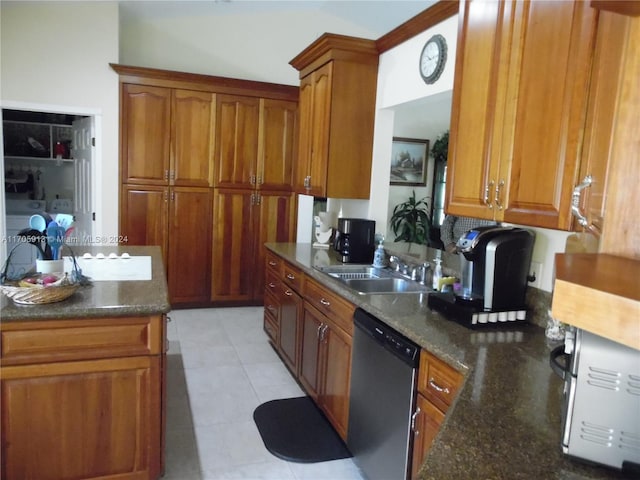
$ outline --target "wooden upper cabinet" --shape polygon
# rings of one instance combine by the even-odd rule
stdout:
[[[260,100],[254,97],[227,95],[219,95],[217,99],[217,115],[215,157],[215,187],[253,188],[256,182],[257,174],[258,140]]]
[[[339,198],[369,198],[378,59],[378,53],[374,41],[332,34],[324,34],[289,63],[300,72],[301,77],[299,106],[300,120],[298,158],[294,166],[294,190],[299,193],[317,196]]]
[[[172,100],[173,113],[172,120],[173,141],[172,146],[172,159],[170,171],[171,184],[183,186],[200,186],[207,187],[213,185],[213,165],[212,161],[215,117],[215,94],[188,90],[174,90]]]
[[[171,97],[172,90],[168,88],[128,84],[122,84],[121,97],[121,139],[122,181],[131,183],[163,185],[167,184],[170,165]]]
[[[612,144],[616,127],[620,128],[617,118],[617,110],[620,105],[617,95],[623,82],[623,67],[624,57],[627,53],[626,44],[629,34],[631,20],[624,16],[608,12],[601,12],[599,16],[598,31],[595,50],[584,143],[579,180],[584,188],[580,189],[580,213],[584,218],[583,223],[578,222],[584,229],[600,237],[603,231],[604,213],[609,168],[613,151]]]
[[[298,132],[297,123],[297,102],[267,99],[261,99],[260,106],[259,141],[256,187],[261,190],[291,190],[293,164],[297,146],[296,137]]]
[[[548,228],[569,229],[573,226],[570,213],[572,189],[578,175],[598,14],[585,2],[492,2],[466,1],[461,4],[449,154],[449,177],[447,181],[447,213]]]
[[[122,111],[121,115],[123,182],[151,185],[211,186],[212,181],[212,153],[214,114],[214,94],[210,93],[144,85],[122,84]]]

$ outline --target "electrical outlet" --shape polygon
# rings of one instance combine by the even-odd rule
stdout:
[[[539,289],[541,288],[543,265],[541,262],[532,261],[530,268],[530,276],[535,278],[535,280],[529,282],[528,285]]]

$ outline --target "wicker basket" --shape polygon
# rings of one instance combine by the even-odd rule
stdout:
[[[67,299],[80,288],[80,284],[70,284],[72,285],[52,286],[48,287],[44,286],[24,287],[8,285],[0,285],[0,289],[5,295],[16,303],[26,305],[47,304],[61,301]]]
[[[0,274],[0,291],[9,298],[18,304],[27,305],[45,304],[57,302],[67,299],[77,291],[81,286],[89,283],[87,278],[82,275],[79,269],[74,255],[69,247],[74,266],[74,270],[71,275],[70,283],[65,282],[61,285],[36,285],[27,287],[18,285],[20,278],[8,278],[7,275],[12,256],[14,250],[23,244],[19,244],[10,252]]]

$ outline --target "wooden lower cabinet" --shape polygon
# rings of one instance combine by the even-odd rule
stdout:
[[[450,366],[427,351],[422,350],[420,354],[420,361],[417,386],[417,401],[416,410],[412,419],[413,443],[413,455],[411,465],[411,478],[418,479],[417,475],[437,434],[449,407],[455,398],[462,383],[463,378],[461,374]]]
[[[309,304],[305,302],[304,309],[302,336],[302,349],[300,373],[299,379],[309,394],[323,411],[341,437],[346,441],[348,421],[352,338],[332,321]]]
[[[171,303],[175,305],[208,302],[210,295],[210,270],[203,266],[210,265],[211,251],[211,224],[212,190],[207,188],[191,187],[166,187],[135,185],[124,185],[122,190],[120,228],[122,237],[126,237],[128,245],[160,245],[163,252],[163,259],[165,263]]]
[[[285,286],[281,291],[280,297],[279,338],[278,344],[281,355],[285,363],[294,374],[297,375],[299,366],[300,350],[300,342],[303,301],[301,297],[294,291],[290,288]]]
[[[422,395],[418,393],[416,404],[416,414],[415,412],[412,426],[413,430],[413,452],[411,472],[411,478],[416,479],[418,478],[417,474],[424,461],[434,439],[439,430],[440,426],[444,420],[445,414],[436,407]]]
[[[130,329],[143,332],[144,341],[149,347],[150,355],[122,356],[115,358],[91,358],[88,346],[73,341],[73,333],[98,347],[102,355],[111,347],[121,354],[129,337],[131,351],[139,349],[140,338],[121,334],[128,329],[127,321],[116,319],[113,327],[99,320],[25,322],[25,330],[13,322],[2,325],[2,363],[0,382],[2,408],[1,417],[2,458],[1,477],[5,480],[51,480],[100,479],[155,480],[160,477],[163,463],[164,411],[164,330],[162,317],[149,318],[150,329]],[[65,356],[72,361],[59,361],[53,353],[49,359],[40,353],[61,343],[56,338],[64,336],[62,343],[66,348]],[[48,337],[37,335],[39,324],[49,333]],[[31,334],[36,334],[32,343],[22,341]],[[29,362],[29,351],[38,362]]]

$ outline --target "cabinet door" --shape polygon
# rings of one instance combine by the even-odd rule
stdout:
[[[294,234],[295,211],[292,194],[287,192],[262,192],[254,196],[257,204],[253,207],[257,212],[258,217],[256,231],[255,255],[252,266],[254,287],[254,299],[259,300],[264,289],[265,250],[264,244],[268,242],[293,242]]]
[[[297,132],[297,103],[295,102],[266,99],[262,99],[260,105],[260,136],[256,185],[261,190],[291,190],[294,148],[297,144],[295,140]]]
[[[319,344],[320,331],[324,325],[323,320],[324,316],[314,310],[305,303],[304,308],[302,328],[302,347],[299,379],[307,392],[316,402],[318,401],[320,349]]]
[[[121,177],[123,182],[144,184],[161,185],[168,184],[170,161],[171,89],[167,88],[127,84],[123,84],[121,94],[121,144],[122,172]]]
[[[581,210],[586,217],[585,229],[599,237],[603,229],[607,179],[612,151],[611,144],[615,134],[617,102],[614,95],[619,91],[626,39],[629,31],[629,18],[604,11],[599,13],[598,33],[594,57],[593,71],[590,89],[587,121],[579,181],[590,175],[591,185],[585,188],[581,200]]]
[[[254,297],[255,270],[257,266],[254,264],[255,254],[255,238],[254,218],[256,214],[255,201],[256,195],[254,191],[216,188],[214,192],[213,215],[213,248],[211,268],[212,281],[211,286],[211,301],[249,301]]]
[[[500,174],[496,179],[499,185],[504,179],[504,213],[500,218],[507,222],[567,230],[571,227],[571,193],[577,176],[586,115],[591,66],[597,26],[597,12],[586,2],[522,2],[515,2],[515,16],[513,42],[510,63],[512,67],[507,94],[508,100],[505,112]]]
[[[210,271],[211,239],[212,195],[210,189],[190,187],[171,187],[170,233],[167,271],[171,303],[205,302],[209,300],[210,294]]]
[[[258,134],[259,120],[259,98],[225,95],[218,95],[216,102],[217,116],[215,157],[215,166],[216,172],[215,187],[251,188],[255,186],[257,175]]]
[[[172,125],[173,136],[172,145],[172,163],[170,171],[171,184],[183,186],[212,186],[213,180],[213,145],[214,133],[213,129],[215,112],[214,95],[210,93],[187,90],[174,90],[173,95],[172,108],[173,106]]]
[[[322,384],[320,400],[320,405],[338,433],[345,441],[347,436],[349,405],[349,398],[351,363],[352,338],[330,321],[326,321],[327,328],[323,328],[321,335],[322,345],[322,376]]]
[[[435,438],[444,419],[445,415],[425,398],[421,395],[417,395],[416,406],[416,412],[413,418],[413,440],[412,461],[411,478],[418,479],[418,473]]]
[[[311,144],[311,138],[313,115],[313,75],[309,74],[301,80],[298,106],[299,112],[298,156],[293,166],[293,188],[296,193],[304,194],[308,194],[308,177],[310,173],[311,153],[312,149]]]
[[[6,480],[36,479],[40,480],[105,479],[133,478],[140,479],[154,479],[160,476],[161,451],[160,356],[76,362],[71,362],[13,367],[3,367],[1,385],[2,414],[2,478]]]
[[[331,104],[332,63],[330,62],[301,79],[299,108],[300,114],[299,156],[295,171],[295,188],[298,193],[316,196],[326,196],[326,180],[328,161],[328,150]]]
[[[160,245],[162,249],[164,264],[167,265],[168,240],[168,206],[169,192],[168,187],[122,185],[122,198],[120,224],[120,234],[126,237],[129,245]]]
[[[311,158],[309,166],[310,186],[308,195],[319,196],[326,196],[329,147],[331,103],[332,97],[332,61],[313,72],[313,85],[312,100],[313,104],[312,115],[311,146]],[[349,132],[342,132],[343,135]]]
[[[298,371],[300,348],[303,302],[300,296],[290,288],[283,285],[279,299],[280,306],[279,339],[279,349],[285,363],[297,377]]]
[[[512,26],[509,20],[512,14],[512,2],[494,2],[469,1],[461,3],[459,39],[456,56],[456,71],[452,111],[446,187],[447,209],[448,214],[478,218],[493,219],[495,206],[494,202],[496,169],[499,163],[499,147],[501,136],[500,115],[504,108],[507,73],[506,68],[498,69],[508,63],[508,52],[499,40],[509,37]]]

